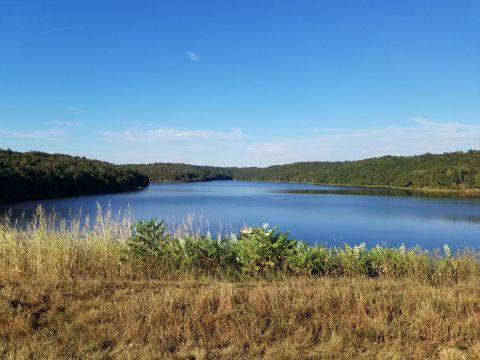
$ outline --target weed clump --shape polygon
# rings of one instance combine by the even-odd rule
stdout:
[[[168,227],[166,223],[155,219],[133,223],[129,213],[112,214],[110,210],[104,211],[100,207],[92,224],[88,216],[65,220],[58,217],[55,213],[47,214],[40,207],[31,220],[17,223],[7,217],[0,221],[0,272],[52,278],[78,278],[83,277],[139,279],[148,278],[162,279],[206,276],[234,280],[262,277],[303,276],[311,277],[328,276],[357,276],[375,278],[402,278],[419,279],[436,282],[457,281],[480,277],[480,262],[478,252],[464,250],[453,252],[447,244],[441,251],[429,251],[416,247],[407,249],[404,245],[396,247],[376,246],[369,248],[363,243],[355,246],[345,245],[332,247],[319,244],[312,245],[296,239],[289,234],[267,224],[251,228],[238,234],[232,233],[222,236],[212,236],[210,232],[196,231]]]
[[[140,221],[135,225],[133,233],[126,242],[126,258],[139,264],[148,264],[148,268],[159,267],[175,272],[206,273],[211,275],[260,276],[280,275],[319,276],[362,276],[371,277],[418,278],[435,281],[450,280],[457,281],[480,273],[480,264],[477,253],[458,252],[454,255],[446,244],[443,255],[437,252],[430,252],[417,247],[407,250],[403,244],[398,247],[389,247],[378,245],[368,249],[365,243],[353,246],[346,244],[341,247],[328,247],[320,244],[310,245],[291,237],[289,233],[280,231],[277,227],[270,228],[267,223],[241,232],[240,236],[233,234],[223,237],[212,238],[211,233],[189,233],[177,235],[173,232],[169,232],[164,222],[154,219],[149,221]]]

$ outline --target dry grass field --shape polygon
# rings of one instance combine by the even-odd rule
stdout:
[[[382,271],[368,277],[362,269],[362,255],[370,262],[374,254],[358,248],[336,252],[332,258],[349,271],[312,276],[285,271],[273,276],[245,274],[234,276],[197,270],[190,265],[177,269],[157,267],[150,268],[125,260],[126,240],[131,235],[129,222],[116,220],[109,215],[97,218],[94,226],[83,228],[74,222],[67,227],[52,222],[41,213],[31,224],[22,228],[4,221],[0,229],[0,358],[13,359],[354,359],[480,359],[480,281],[478,260],[471,256],[450,254],[437,258],[400,249],[380,253],[389,255],[379,266]]]
[[[2,275],[0,298],[0,357],[10,359],[265,359],[480,359],[480,283],[476,280],[451,284],[434,285],[413,281],[354,278],[293,278],[268,282],[231,283],[218,281],[100,280],[91,279],[69,280],[28,279]]]

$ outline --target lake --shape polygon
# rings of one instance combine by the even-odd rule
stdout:
[[[214,233],[238,232],[243,225],[260,225],[265,222],[291,233],[294,237],[313,243],[318,242],[333,245],[366,243],[369,247],[379,244],[413,246],[418,244],[426,248],[440,248],[446,243],[453,247],[480,247],[480,199],[424,196],[413,196],[410,192],[356,187],[260,182],[222,181],[199,183],[153,183],[147,188],[141,190],[115,194],[85,196],[39,200],[0,205],[0,213],[12,209],[15,217],[24,212],[30,216],[39,203],[48,211],[54,208],[64,217],[82,208],[84,212],[95,214],[97,201],[104,209],[110,205],[113,211],[130,207],[136,219],[148,219],[156,217],[178,225],[190,215],[197,226]]]

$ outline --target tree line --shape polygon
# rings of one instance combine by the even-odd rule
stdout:
[[[224,168],[209,166],[201,166],[178,163],[154,163],[151,164],[127,165],[131,170],[139,172],[148,176],[151,181],[162,182],[194,182],[218,180],[233,180],[231,168]]]
[[[303,162],[265,167],[221,167],[168,163],[117,165],[101,161],[60,154],[49,154],[37,151],[21,152],[0,149],[0,202],[15,201],[37,198],[115,192],[134,189],[148,185],[150,181],[194,182],[198,181],[227,180],[275,181],[374,186],[387,186],[407,188],[463,189],[480,188],[480,151],[457,152],[440,154],[426,154],[415,156],[386,156],[355,161],[329,162]]]
[[[60,154],[49,154],[37,151],[21,152],[0,149],[0,202],[24,200],[36,198],[105,193],[115,192],[134,189],[149,185],[149,180],[147,176],[124,166],[120,166],[100,161]]]
[[[136,170],[148,176],[151,181],[201,181],[233,179],[238,180],[273,181],[317,183],[374,186],[387,186],[407,188],[424,188],[463,189],[480,187],[480,151],[471,150],[466,152],[456,152],[440,154],[426,154],[414,156],[386,156],[355,161],[319,162],[301,162],[283,165],[276,165],[263,168],[255,167],[240,168],[236,167],[222,167],[200,166],[184,164],[159,163],[138,165],[129,165],[131,169]]]

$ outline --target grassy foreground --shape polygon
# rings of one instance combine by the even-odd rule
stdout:
[[[112,216],[109,212],[100,212],[92,225],[78,221],[62,222],[46,215],[40,210],[34,220],[25,227],[19,227],[5,219],[0,227],[0,358],[15,359],[93,358],[98,359],[230,359],[259,358],[282,359],[353,358],[404,359],[408,358],[475,359],[480,357],[480,267],[477,255],[473,253],[451,254],[447,246],[442,253],[428,253],[417,249],[348,247],[333,249],[307,246],[275,230],[261,227],[242,237],[214,240],[209,235],[193,234],[187,226],[168,231],[156,222],[140,224],[132,237],[129,215]]]

